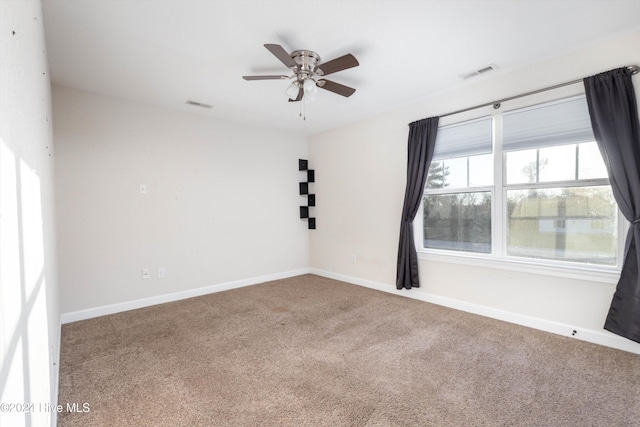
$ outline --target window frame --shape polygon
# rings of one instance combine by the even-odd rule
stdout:
[[[558,101],[567,97],[583,95],[585,91],[581,85],[573,85],[537,94],[505,102],[498,110],[490,106],[442,118],[439,126],[445,126],[489,116],[493,118],[493,185],[479,187],[430,189],[424,188],[423,199],[425,194],[446,194],[487,191],[491,193],[492,204],[491,213],[491,228],[492,248],[490,254],[427,248],[424,247],[423,228],[423,200],[414,221],[414,237],[419,259],[428,261],[441,262],[538,274],[607,283],[616,283],[619,277],[624,256],[624,246],[629,224],[617,208],[618,221],[617,256],[616,265],[601,265],[507,255],[507,190],[519,189],[562,187],[566,188],[605,185],[610,185],[608,178],[588,179],[576,181],[566,181],[518,184],[506,184],[506,152],[502,152],[502,117],[505,112],[521,108],[532,107],[537,104]]]

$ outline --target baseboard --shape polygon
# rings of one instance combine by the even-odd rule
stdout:
[[[165,303],[204,295],[228,290],[296,276],[310,273],[310,268],[304,268],[295,270],[250,278],[236,281],[217,284],[205,287],[156,296],[130,301],[66,313],[61,314],[61,323],[64,324],[97,317]]]
[[[304,268],[295,270],[218,284],[206,287],[183,291],[89,309],[61,314],[61,324],[73,322],[155,305],[253,285],[269,281],[292,277],[309,273],[405,297],[419,300],[532,328],[637,354],[640,354],[640,345],[604,330],[600,331],[577,327],[566,324],[524,315],[481,305],[427,293],[417,289],[409,291],[396,289],[394,285],[377,282],[327,271],[313,268]]]
[[[640,354],[640,344],[631,341],[604,330],[601,331],[577,327],[562,323],[524,315],[468,302],[426,293],[418,289],[406,290],[397,290],[394,285],[382,283],[312,268],[310,272],[317,275],[369,288],[393,294],[443,306],[508,322],[556,334],[637,354]]]
[[[53,390],[51,390],[52,398],[51,405],[58,405],[59,387],[60,361],[61,344],[62,334],[62,325],[59,320],[57,327],[58,331],[58,336],[56,345],[52,357],[54,358],[53,365],[53,377],[52,384]],[[56,427],[58,420],[58,411],[51,411],[51,426]]]

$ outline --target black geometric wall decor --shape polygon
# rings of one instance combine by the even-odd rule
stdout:
[[[298,164],[299,171],[303,171],[306,172],[306,181],[302,182],[299,182],[299,195],[307,197],[307,206],[301,205],[299,214],[301,219],[306,219],[308,222],[308,229],[316,229],[316,217],[310,217],[310,207],[314,207],[316,204],[315,194],[309,194],[309,183],[315,182],[315,171],[308,168],[308,161],[305,159],[299,159]]]
[[[300,191],[300,195],[307,195],[308,193],[308,183],[306,182],[301,182],[299,183]]]

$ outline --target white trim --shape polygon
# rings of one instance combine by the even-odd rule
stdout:
[[[64,324],[73,322],[131,310],[156,305],[180,300],[204,295],[228,290],[257,284],[269,281],[277,280],[301,275],[310,273],[310,268],[304,268],[295,270],[267,275],[218,284],[200,288],[187,290],[130,301],[103,306],[61,314],[61,323]]]
[[[62,324],[60,320],[58,320],[57,328],[58,332],[58,336],[56,345],[54,349],[54,354],[52,355],[55,363],[53,371],[54,371],[53,385],[54,389],[52,390],[53,394],[53,399],[51,403],[53,405],[57,405],[58,403],[59,392],[60,362],[61,347],[62,333]],[[51,411],[51,426],[56,427],[58,419],[57,416],[59,411]]]
[[[511,312],[454,299],[431,294],[415,289],[410,291],[404,290],[397,290],[394,285],[377,282],[313,268],[304,268],[296,270],[218,284],[206,287],[152,297],[67,313],[60,314],[61,324],[63,324],[145,307],[233,289],[310,273],[316,275],[397,295],[439,305],[536,329],[637,354],[640,354],[640,345],[609,332],[576,327],[570,325]],[[60,342],[58,348],[58,372],[59,362]],[[56,386],[58,381],[58,376],[56,376]]]
[[[543,275],[590,281],[611,284],[616,284],[620,276],[620,272],[616,267],[606,268],[590,268],[586,266],[554,265],[550,264],[549,261],[541,261],[511,258],[500,258],[493,256],[483,256],[479,254],[442,252],[437,252],[434,250],[418,250],[418,258],[422,260],[455,264],[459,264],[529,273]]]
[[[562,323],[520,314],[477,304],[431,294],[415,289],[409,290],[396,290],[396,286],[312,268],[311,273],[321,276],[393,294],[443,306],[508,322],[560,335],[633,353],[640,354],[640,344],[634,342],[618,336],[605,330],[601,331],[577,327]]]

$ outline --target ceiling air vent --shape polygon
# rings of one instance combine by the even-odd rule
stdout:
[[[486,66],[474,71],[460,75],[464,79],[468,79],[497,69],[498,68],[495,64],[491,64],[491,65]]]
[[[204,108],[210,109],[213,108],[213,105],[211,105],[195,101],[189,100],[188,101],[187,99],[186,104],[199,107]]]

